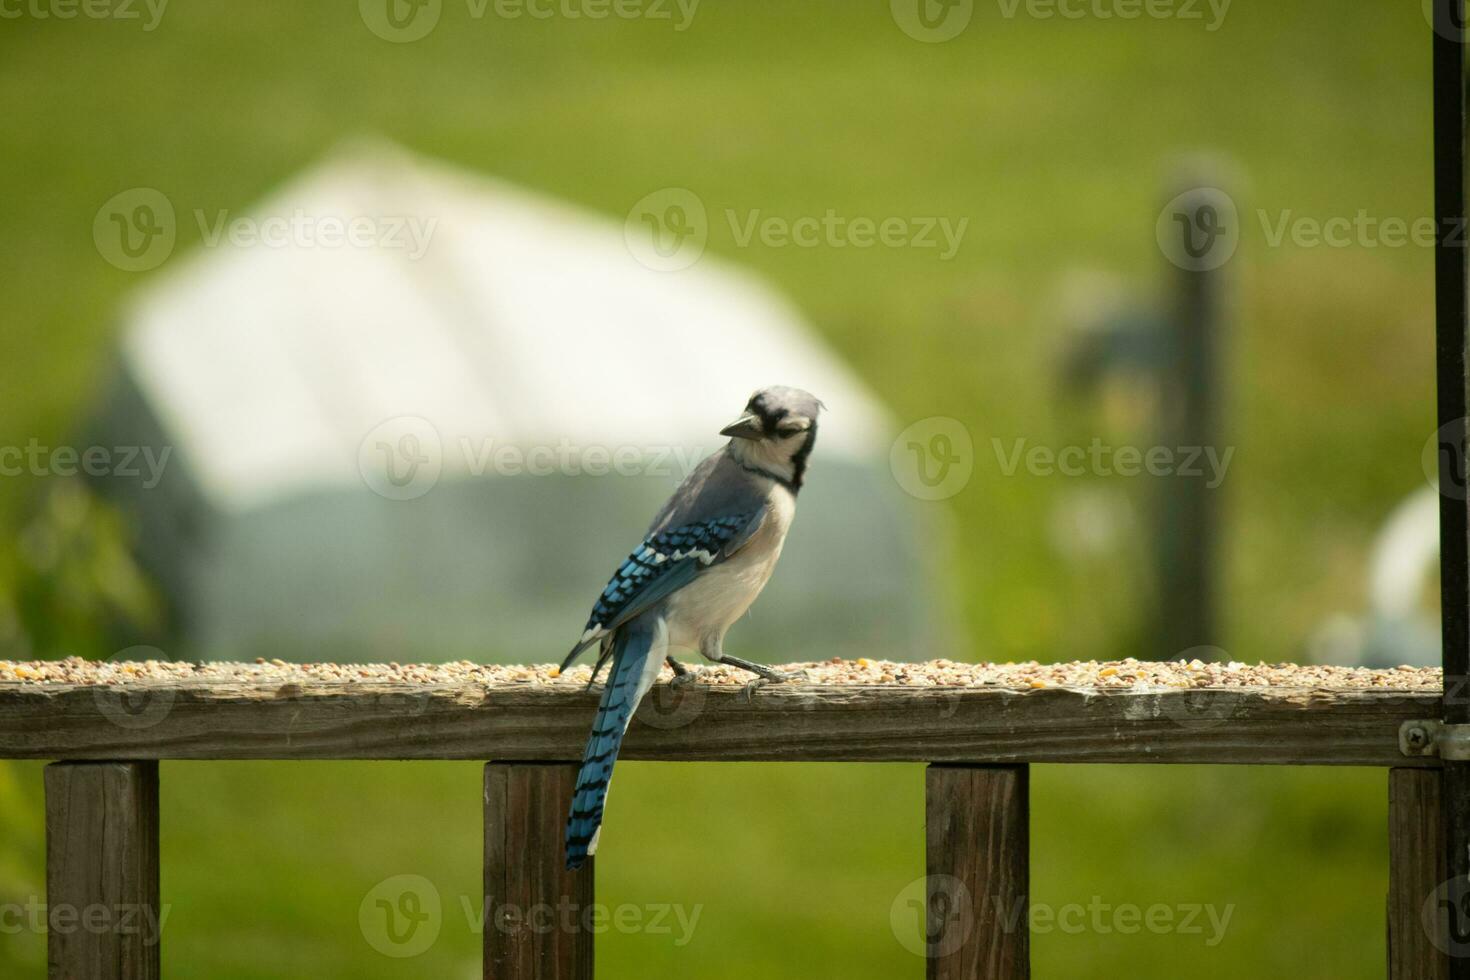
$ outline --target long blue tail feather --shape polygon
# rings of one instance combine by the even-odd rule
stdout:
[[[655,655],[661,662],[663,653],[654,653],[654,645],[662,646],[664,624],[659,617],[641,616],[619,628],[614,636],[611,667],[579,772],[566,833],[566,864],[569,869],[579,868],[595,850],[613,765],[629,722],[650,681],[649,658]]]

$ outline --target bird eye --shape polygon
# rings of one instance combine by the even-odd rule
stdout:
[[[806,424],[799,423],[784,423],[777,426],[777,433],[783,437],[789,437],[797,434],[805,430]]]

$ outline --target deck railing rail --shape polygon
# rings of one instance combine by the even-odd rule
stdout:
[[[1444,770],[1434,737],[1441,701],[1437,672],[1282,668],[1268,684],[1230,682],[1220,665],[1166,665],[1176,677],[1154,684],[1162,665],[1048,667],[1072,680],[916,682],[902,664],[861,684],[801,680],[748,692],[733,680],[657,686],[636,717],[624,747],[624,758],[668,761],[900,761],[926,764],[927,976],[932,978],[1029,977],[1029,934],[1023,926],[1029,899],[1029,766],[1052,763],[1344,765],[1386,768],[1389,810],[1388,975],[1399,980],[1442,978],[1458,937],[1458,895],[1446,893],[1441,810]],[[430,667],[405,680],[322,680],[312,667],[214,667],[198,675],[146,681],[150,667],[111,664],[105,680],[12,679],[0,664],[0,758],[56,760],[45,769],[48,905],[159,908],[158,763],[164,760],[489,760],[484,771],[484,884],[487,903],[581,909],[592,906],[595,859],[576,873],[563,867],[562,831],[596,694],[583,690],[584,669],[553,681],[550,670],[506,680],[511,668],[482,668],[441,681]],[[562,928],[536,931],[526,923],[484,930],[484,976],[497,980],[591,977],[594,936],[576,915]],[[157,980],[160,947],[132,935],[74,929],[48,934],[51,977],[69,980]]]

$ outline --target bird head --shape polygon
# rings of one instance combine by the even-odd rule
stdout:
[[[731,437],[730,450],[738,461],[796,489],[801,485],[807,458],[814,446],[819,412],[825,407],[815,396],[801,389],[783,386],[772,386],[757,390],[749,399],[741,416],[722,429],[720,434]]]

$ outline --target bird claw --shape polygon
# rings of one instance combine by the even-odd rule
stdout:
[[[703,668],[685,666],[682,671],[675,673],[675,675],[669,682],[669,686],[676,689],[681,688],[698,680],[703,671]]]
[[[747,703],[751,702],[756,691],[770,684],[782,683],[800,679],[805,676],[805,671],[789,672],[772,670],[767,674],[760,675],[745,684],[742,689],[741,698]]]

